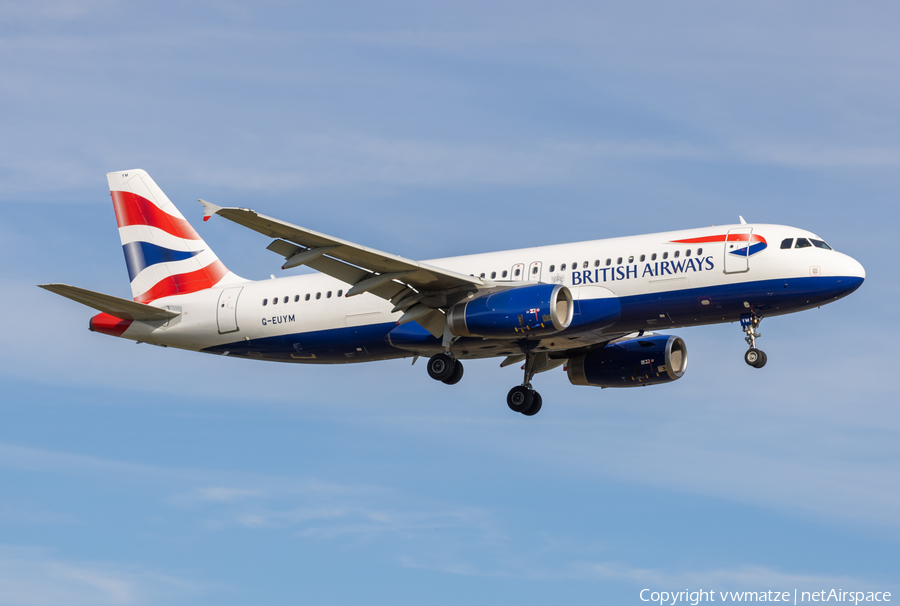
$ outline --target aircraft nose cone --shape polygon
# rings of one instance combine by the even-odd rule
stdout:
[[[854,259],[850,258],[850,261],[852,261],[851,268],[851,275],[860,279],[860,283],[865,279],[866,275],[864,267],[859,262]]]
[[[866,275],[864,267],[854,258],[844,255],[840,267],[839,272],[842,277],[845,284],[844,294],[848,294],[853,292],[861,286],[865,279]]]

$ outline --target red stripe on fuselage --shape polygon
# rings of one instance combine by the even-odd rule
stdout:
[[[173,275],[165,278],[145,292],[135,297],[135,302],[148,303],[160,298],[180,294],[188,294],[211,288],[221,280],[229,271],[221,261],[217,260],[207,266],[194,272]]]
[[[192,240],[200,240],[200,237],[186,220],[172,216],[162,210],[153,203],[145,198],[134,193],[123,191],[111,191],[111,195],[119,228],[132,225],[145,225],[155,227],[177,237]]]
[[[763,236],[756,234],[738,233],[740,234],[734,234],[709,236],[671,241],[674,243],[685,243],[689,244],[700,243],[707,243],[733,241],[749,241],[767,243]]]
[[[112,336],[119,337],[123,334],[132,323],[132,320],[124,320],[105,313],[99,313],[91,318],[90,323],[90,330]]]

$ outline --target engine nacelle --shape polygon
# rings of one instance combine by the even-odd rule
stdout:
[[[569,359],[567,370],[571,384],[604,387],[633,387],[671,382],[682,377],[687,367],[687,350],[684,342],[680,337],[665,335],[646,335],[638,338],[612,342],[603,347]]]
[[[453,335],[465,336],[494,337],[498,338],[551,335],[568,328],[572,321],[574,311],[573,298],[567,286],[556,284],[534,284],[487,293],[456,305],[449,312],[448,318]]]

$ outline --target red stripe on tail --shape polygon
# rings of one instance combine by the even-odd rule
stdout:
[[[148,303],[160,298],[180,294],[188,294],[211,288],[220,281],[229,271],[221,261],[217,260],[209,265],[197,271],[169,276],[159,282],[141,295],[135,296],[134,300],[143,303]]]
[[[111,191],[111,195],[114,206],[117,222],[119,227],[134,225],[145,225],[158,228],[176,237],[191,240],[200,240],[201,238],[186,220],[172,216],[162,210],[150,201],[143,197],[133,193],[124,191]]]

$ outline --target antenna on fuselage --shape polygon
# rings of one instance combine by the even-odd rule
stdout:
[[[747,223],[742,216],[739,215],[740,223],[743,224],[747,224]]]

